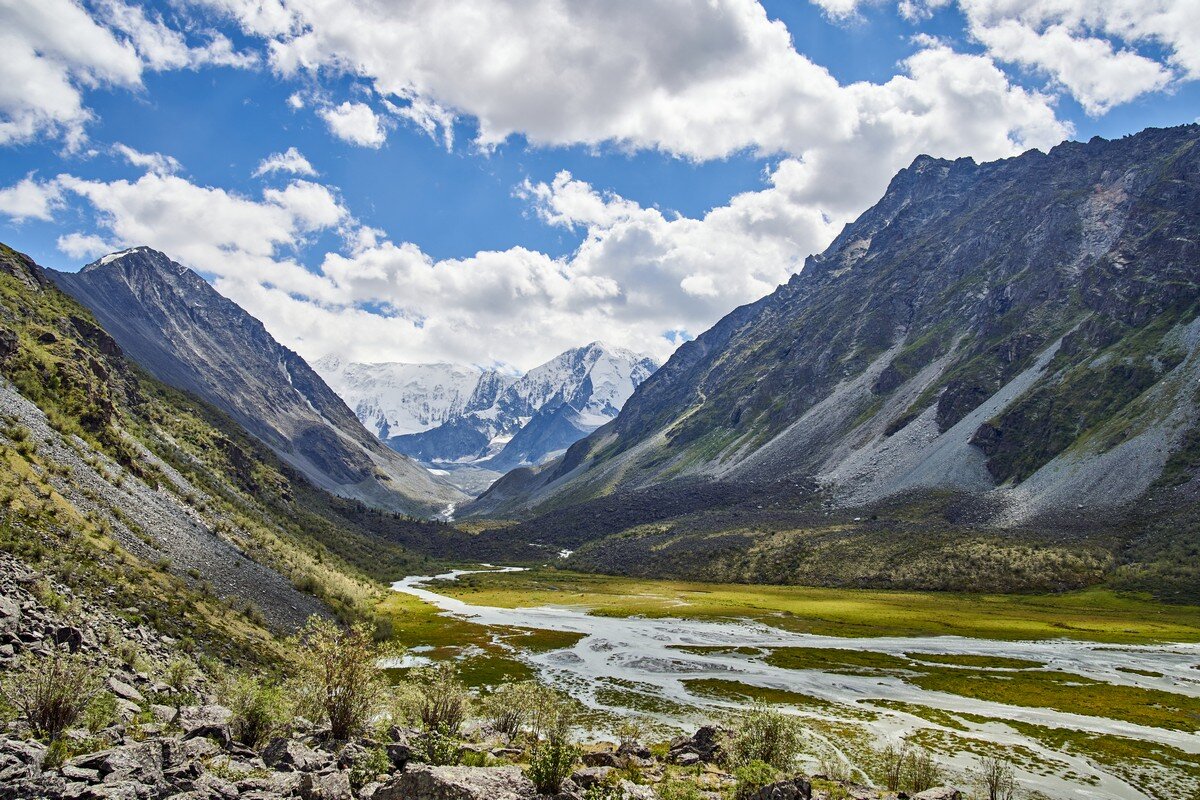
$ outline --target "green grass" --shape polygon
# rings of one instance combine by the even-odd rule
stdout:
[[[747,703],[756,702],[793,706],[797,708],[824,712],[834,708],[834,703],[799,692],[773,688],[754,686],[737,681],[722,679],[691,679],[682,681],[689,691],[698,696],[713,699]]]
[[[653,580],[574,573],[545,569],[519,573],[496,573],[472,576],[468,584],[440,586],[438,590],[471,603],[511,608],[545,605],[568,605],[588,608],[596,615],[670,617],[698,619],[748,618],[791,631],[848,637],[950,635],[1006,640],[1062,638],[1124,644],[1200,641],[1200,608],[1161,604],[1145,597],[1096,588],[1055,595],[979,595],[950,593],[767,586]]]

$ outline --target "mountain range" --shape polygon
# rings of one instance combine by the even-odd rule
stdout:
[[[259,321],[219,293],[199,275],[159,252],[143,246],[105,256],[75,273],[49,272],[61,288],[88,308],[126,353],[160,381],[193,394],[221,409],[320,488],[382,508],[423,515],[465,498],[460,491],[386,446],[366,430],[350,410],[300,356],[277,342]]]
[[[1145,537],[1144,512],[1170,488],[1182,505],[1198,463],[1200,356],[1200,127],[1190,125],[1106,141],[1074,142],[992,163],[919,157],[892,180],[884,196],[786,284],[757,302],[738,308],[676,353],[634,393],[616,418],[543,467],[513,470],[464,512],[534,520],[504,536],[554,535],[554,546],[580,547],[574,563],[608,571],[659,571],[803,581],[798,565],[827,545],[770,516],[791,507],[815,530],[821,515],[837,517],[844,533],[867,528],[886,507],[897,529],[910,519],[945,525],[950,535],[1033,531],[1048,536],[1087,530]],[[875,556],[896,551],[881,545],[857,575],[890,568]],[[713,508],[740,505],[738,521],[713,522]],[[598,507],[613,507],[621,522],[597,525]],[[714,553],[713,530],[728,533]],[[658,495],[652,509],[634,498]]]
[[[615,417],[627,398],[658,366],[652,359],[598,342],[570,350],[520,376],[495,370],[446,364],[348,363],[332,355],[314,362],[315,368],[350,406],[365,425],[392,448],[429,465],[467,464],[500,471],[523,465],[538,465]]]

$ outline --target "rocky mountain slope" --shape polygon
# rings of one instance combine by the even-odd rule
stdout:
[[[735,311],[679,351],[634,394],[617,418],[540,470],[514,470],[471,507],[478,513],[509,515],[565,508],[611,495],[688,481],[770,489],[770,503],[788,504],[813,491],[832,509],[856,509],[937,493],[972,500],[972,523],[1001,529],[1048,524],[1079,511],[1110,519],[1164,480],[1186,485],[1194,473],[1200,350],[1200,127],[1192,125],[1107,141],[1096,139],[986,164],[921,157],[894,178],[884,197],[775,293]]]
[[[112,606],[164,626],[161,632],[207,642],[218,649],[249,642],[261,649],[262,628],[292,630],[312,614],[358,615],[374,591],[367,576],[385,580],[414,568],[428,568],[427,550],[453,551],[457,534],[444,526],[375,511],[317,489],[226,416],[142,373],[87,310],[59,290],[44,271],[24,256],[0,245],[0,464],[0,546],[48,574],[58,574],[94,605]]]
[[[385,509],[425,515],[463,497],[460,492],[378,442],[316,373],[298,355],[276,342],[258,320],[218,293],[198,275],[157,251],[141,247],[101,258],[77,273],[52,273],[56,283],[91,310],[124,351],[157,378],[216,405],[320,488]]]
[[[594,341],[587,346],[570,350],[518,377],[495,371],[443,364],[345,363],[333,355],[320,360],[314,365],[366,425],[396,450],[430,464],[453,462],[503,471],[517,465],[542,463],[614,417],[633,391],[657,366],[651,359]]]

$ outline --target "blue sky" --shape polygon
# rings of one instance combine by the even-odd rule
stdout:
[[[127,0],[15,0],[0,15],[25,46],[45,86],[23,74],[0,77],[24,86],[19,99],[0,100],[0,238],[48,266],[73,270],[109,249],[147,243],[197,269],[310,359],[332,352],[363,360],[453,361],[529,367],[568,346],[601,338],[661,357],[737,305],[771,290],[879,195],[891,175],[919,152],[994,158],[1072,138],[1123,135],[1149,126],[1191,123],[1200,113],[1200,48],[1184,2],[1151,2],[1162,19],[1133,20],[1123,2],[1064,3],[781,1],[724,0],[716,4],[663,0],[611,4],[605,20],[551,0],[529,21],[505,6],[447,0],[440,12],[399,0],[384,18],[324,0],[281,0],[292,28],[265,21],[256,0],[138,3]],[[371,143],[339,132],[327,117],[344,104],[366,108],[379,126]],[[265,157],[293,147],[313,171],[254,174]],[[442,16],[490,14],[483,46]],[[432,107],[425,130],[402,110]],[[519,65],[510,73],[491,68],[514,52]],[[121,146],[160,160],[123,156]],[[79,108],[55,97],[74,91]]]

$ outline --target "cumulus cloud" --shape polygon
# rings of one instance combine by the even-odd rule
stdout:
[[[202,45],[190,46],[183,34],[167,26],[159,17],[150,18],[143,8],[115,0],[100,0],[93,4],[95,15],[76,0],[39,0],[35,2],[10,2],[0,2],[0,105],[0,145],[27,142],[40,136],[61,137],[69,149],[78,149],[85,138],[85,126],[94,116],[84,103],[84,91],[98,87],[141,88],[143,71],[201,67],[205,65],[248,66],[258,61],[255,55],[235,52],[229,38],[211,31]]]
[[[993,58],[1029,68],[1044,74],[1080,102],[1088,113],[1096,116],[1146,93],[1164,89],[1174,80],[1200,79],[1200,18],[1194,0],[956,0],[966,19],[970,35],[984,46]],[[905,0],[900,5],[901,14],[918,21],[932,11],[949,4],[950,0]],[[1160,56],[1140,53],[1134,48],[1147,45],[1164,53]]]
[[[154,173],[164,175],[173,174],[181,170],[182,166],[178,160],[171,156],[158,153],[143,153],[123,144],[119,143],[113,146],[113,151],[131,165]]]
[[[296,147],[289,147],[286,151],[279,153],[274,153],[265,158],[258,166],[252,174],[256,177],[281,172],[290,174],[306,176],[316,176],[316,171],[308,160],[300,153]]]
[[[115,247],[98,235],[75,232],[58,237],[56,244],[58,250],[75,259],[90,259],[114,251]]]
[[[51,220],[54,210],[62,206],[62,189],[57,180],[37,181],[30,175],[11,186],[0,190],[0,213],[4,214],[16,222],[22,222],[29,219]]]
[[[386,134],[382,120],[366,103],[346,101],[337,106],[327,106],[319,110],[319,115],[324,119],[332,133],[339,138],[352,144],[365,147],[378,148],[386,141]]]

